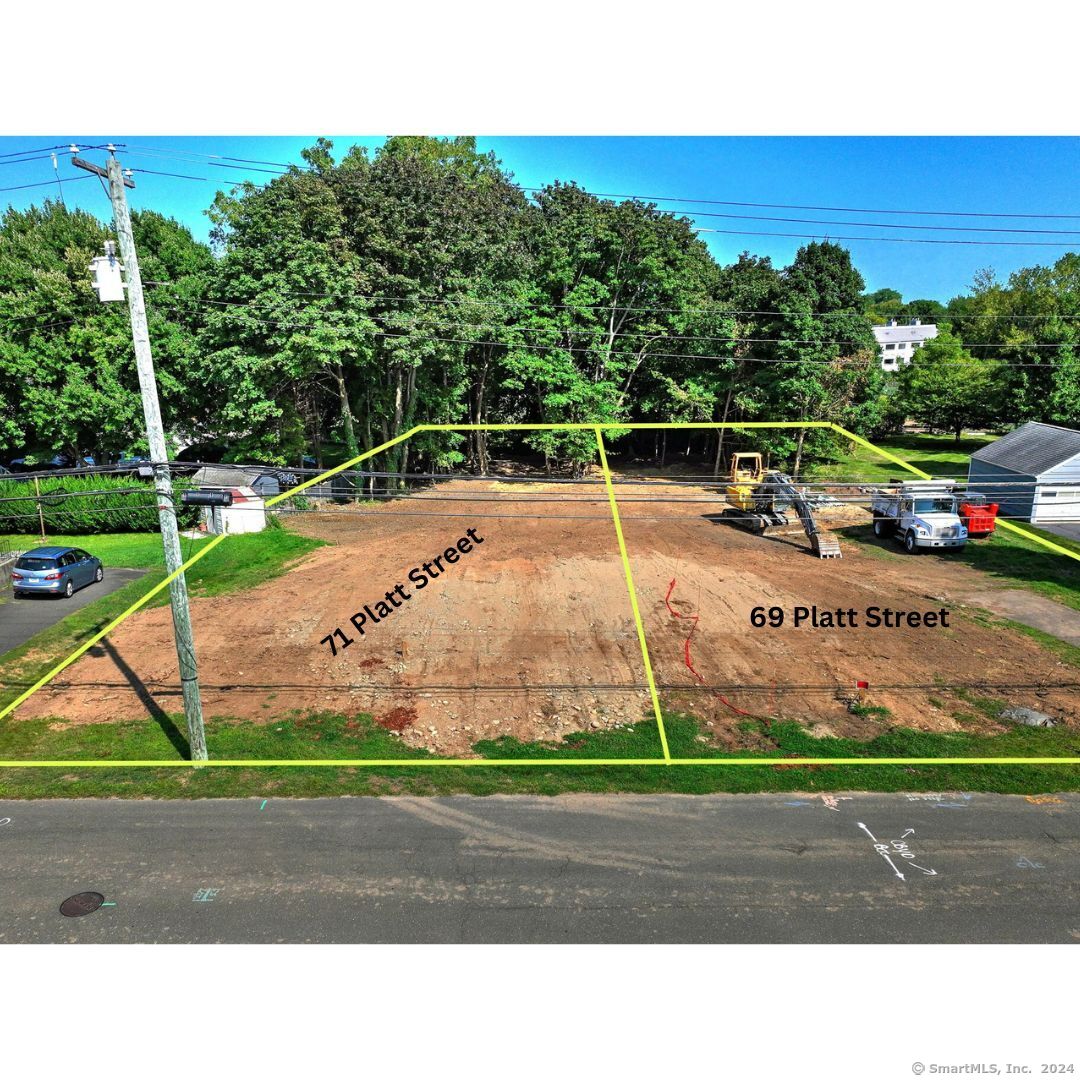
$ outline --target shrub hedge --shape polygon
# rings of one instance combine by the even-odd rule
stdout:
[[[151,482],[135,478],[106,476],[88,477],[60,476],[40,479],[40,500],[36,498],[32,481],[8,479],[0,481],[0,532],[17,533],[34,533],[39,528],[38,505],[39,501],[47,532],[70,535],[131,532],[157,532],[159,527],[156,498]],[[198,518],[198,508],[179,505],[180,493],[191,486],[187,480],[173,478],[180,528],[191,528]]]

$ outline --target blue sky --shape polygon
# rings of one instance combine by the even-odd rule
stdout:
[[[479,137],[480,149],[494,151],[522,185],[537,186],[556,180],[575,180],[592,191],[657,197],[868,208],[877,213],[849,213],[660,202],[661,207],[687,213],[703,228],[812,234],[817,237],[862,235],[961,239],[1042,241],[1080,246],[1080,198],[1074,191],[1080,164],[1080,139],[1009,137],[499,137]],[[206,238],[210,224],[204,213],[216,189],[241,179],[267,180],[257,166],[223,169],[195,156],[210,154],[278,162],[300,162],[299,151],[315,137],[242,137],[112,136],[126,145],[125,166],[210,177],[211,183],[143,174],[131,196],[132,206],[152,208],[185,222],[199,238]],[[1019,267],[1054,261],[1068,246],[976,246],[850,241],[848,245],[869,289],[896,287],[908,298],[929,297],[944,300],[967,290],[977,269],[992,266],[1001,278]],[[805,239],[702,233],[717,260],[728,263],[746,249],[785,265]],[[12,162],[0,157],[0,188],[54,179],[50,160]],[[879,229],[858,221],[898,225],[1075,230],[1078,236]],[[109,207],[100,186],[90,179],[64,186],[67,202],[106,217]],[[1038,220],[893,215],[884,210],[962,211],[995,214],[1074,214],[1073,219]],[[104,136],[0,138],[0,156],[72,140],[82,145],[107,141]],[[0,192],[0,204],[22,208],[57,192],[55,186]],[[800,223],[709,218],[701,212],[824,219],[845,224]],[[355,143],[377,148],[382,137],[333,137],[338,152]],[[61,155],[60,178],[83,176]],[[178,157],[158,157],[147,149],[175,151]],[[100,162],[102,153],[85,155]]]

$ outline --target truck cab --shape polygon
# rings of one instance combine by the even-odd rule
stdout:
[[[947,484],[928,482],[903,484],[898,491],[875,491],[872,501],[875,535],[881,538],[893,536],[902,543],[909,554],[932,548],[959,549],[967,543],[968,531],[960,516],[956,496]]]

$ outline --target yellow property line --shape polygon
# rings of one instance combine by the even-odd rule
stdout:
[[[898,457],[837,425],[831,424],[833,429],[845,437],[866,447],[905,469],[924,479],[934,479],[931,475],[921,470]],[[1064,555],[1080,562],[1080,554],[1028,531],[1011,522],[998,520],[997,524],[1004,529],[1024,537],[1056,553]]]
[[[141,608],[151,599],[165,588],[175,579],[225,539],[224,533],[205,544],[189,559],[131,605],[104,628],[79,647],[6,707],[0,711],[1,720],[106,636],[127,618]],[[0,765],[10,763],[0,761]]]
[[[413,761],[394,759],[317,759],[302,761],[291,759],[218,760],[193,762],[178,760],[0,760],[0,768],[288,767],[477,767],[706,765],[710,766],[903,765],[1080,765],[1080,756],[1069,758],[982,757],[964,758],[802,758],[769,759],[747,758],[721,759],[671,758],[649,659],[601,435],[602,430],[679,430],[828,428],[927,480],[930,476],[904,460],[833,423],[821,421],[806,422],[600,423],[528,424],[420,425],[265,502],[269,508],[421,432],[595,430],[604,471],[658,726],[665,755],[663,759],[440,759]],[[1,720],[156,595],[177,577],[227,537],[224,533],[204,545],[196,554],[55,667],[0,712]],[[1080,560],[1078,554],[1004,521],[998,524],[1060,554]]]
[[[646,638],[636,596],[636,592],[609,468],[601,429],[598,425],[595,431],[601,466],[603,472],[631,604],[655,717],[665,761],[670,760],[670,753],[661,709],[647,646]]]

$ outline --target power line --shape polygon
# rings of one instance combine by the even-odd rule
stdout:
[[[544,303],[538,309],[567,309],[577,311],[591,311],[640,312],[725,315],[738,315],[846,317],[866,314],[853,309],[840,309],[822,312],[712,307],[699,308],[642,306],[611,304],[588,304]],[[511,308],[515,310],[528,310],[534,306],[508,300],[484,300],[465,297],[443,297],[397,296],[388,294],[344,293],[331,293],[303,290],[292,290],[283,294],[292,297],[309,297],[341,300],[354,299],[381,300],[400,303],[421,303],[443,305],[472,305],[482,307]],[[1080,315],[1046,313],[1037,315],[1021,314],[1000,315],[974,314],[942,315],[943,321],[986,319],[1080,319]],[[173,282],[147,280],[143,283],[158,286],[171,286]]]
[[[10,153],[0,154],[0,159],[4,159],[33,154],[47,154],[52,151],[57,150],[68,150],[71,144],[67,143],[47,147],[37,148],[30,150],[8,152]]]
[[[423,330],[412,333],[402,333],[329,325],[316,325],[261,318],[248,314],[247,309],[255,305],[237,301],[204,301],[174,297],[175,302],[191,304],[211,304],[227,307],[232,315],[255,324],[281,328],[354,335],[399,340],[421,336],[424,341],[478,346],[497,345],[513,349],[595,354],[598,349],[572,346],[548,345],[532,342],[514,342],[467,339],[435,335]],[[796,364],[810,362],[800,358],[762,357],[737,357],[712,354],[659,352],[648,350],[647,355],[654,359],[672,358],[677,359],[718,360],[746,363]],[[740,341],[768,341],[780,343],[853,344],[845,341],[817,342],[812,339],[736,339],[730,339],[734,345]],[[1001,366],[1012,368],[1058,366],[1052,362],[1043,363],[1001,361]],[[973,358],[969,360],[943,360],[939,363],[969,365],[984,362]],[[859,363],[858,358],[837,358],[823,363]],[[504,327],[507,332],[514,327]]]
[[[235,164],[229,163],[224,160],[205,160],[202,164],[211,167],[248,172],[256,172],[277,176],[288,175],[285,173],[248,164]],[[178,154],[168,154],[145,150],[139,150],[129,146],[126,153],[132,156],[157,158],[162,157],[177,160],[190,160],[182,157]]]
[[[0,192],[23,190],[31,188],[36,188],[44,186],[51,186],[55,185],[56,179],[48,181],[31,183],[0,188]],[[76,182],[82,180],[93,179],[92,175],[76,176],[68,178],[67,182]]]
[[[878,213],[883,214],[952,217],[969,217],[1080,220],[1080,214],[1003,213],[894,209],[798,204],[779,204],[773,203],[659,196],[628,195],[589,191],[584,192],[595,197],[617,198],[651,202],[684,202],[701,204],[759,208],[766,209],[789,209],[853,213]],[[541,191],[545,188],[521,186],[524,191]]]
[[[144,174],[171,177],[210,182],[210,178],[170,172],[145,169],[140,167],[131,170],[137,174]]]
[[[670,211],[675,215],[685,217],[715,217],[754,220],[798,222],[861,227],[939,231],[1032,233],[1080,235],[1072,230],[1003,229],[976,227],[920,225],[909,226],[893,223],[826,221],[816,219],[730,214],[702,211]],[[1039,246],[1072,247],[1072,243],[1040,241],[1005,241],[852,236],[829,236],[833,240],[856,241],[913,242],[948,244],[1008,246]],[[882,211],[808,206],[793,204],[768,204],[729,202],[718,200],[671,199],[665,201],[695,202],[767,208],[808,209],[830,209],[841,212],[898,213],[902,211]],[[929,211],[903,211],[905,213],[932,216],[960,216],[1047,219],[1080,219],[1080,215],[993,214],[950,212],[937,215]],[[771,236],[788,238],[817,239],[820,234],[807,234],[698,228],[699,232],[734,235]],[[128,152],[143,155],[172,157],[176,160],[191,160],[180,157],[180,152],[145,149],[140,152],[130,147]],[[210,160],[205,163],[214,167],[271,173],[270,169],[259,169]],[[580,189],[586,194],[599,198],[603,194]],[[543,189],[522,186],[522,191],[538,191]],[[297,167],[279,164],[290,171]],[[271,175],[282,176],[288,172],[278,172]],[[188,179],[210,179],[192,176]]]
[[[735,230],[707,228],[699,228],[697,232],[745,236],[764,236],[818,240],[823,238],[827,241],[866,241],[947,245],[988,246],[1010,246],[1071,248],[1079,245],[1065,242],[1036,241],[976,240],[894,237],[832,235],[831,233],[806,234],[783,232]]]
[[[43,160],[49,160],[52,155],[48,153],[17,159],[10,159],[0,160],[0,166],[15,165]]]
[[[822,211],[844,214],[885,214],[922,217],[965,217],[1040,220],[1080,220],[1080,214],[1054,214],[1008,213],[977,211],[895,210],[872,206],[836,206],[796,203],[753,202],[729,199],[695,199],[678,195],[621,194],[609,191],[593,191],[580,187],[582,192],[598,199],[628,199],[637,202],[665,202],[688,203],[703,206],[741,206],[758,210],[799,210]],[[163,147],[130,146],[128,150],[159,154],[163,157],[185,156],[210,160],[229,161],[260,165],[272,165],[284,170],[283,175],[294,170],[310,172],[309,166],[283,161],[266,161],[254,158],[235,158],[227,155]],[[536,187],[514,184],[521,191],[549,191],[552,186]],[[882,228],[957,228],[945,226],[893,226],[882,226]],[[1031,229],[1022,231],[1038,232],[1059,230]],[[702,211],[700,216],[731,216],[720,214],[706,215]],[[786,218],[764,218],[764,220],[790,220]],[[975,231],[1016,231],[1012,230],[979,230]],[[848,222],[854,226],[864,222]]]
[[[239,162],[241,163],[276,166],[287,171],[291,170],[310,171],[307,166],[294,163],[287,163],[257,159],[250,159],[227,155],[220,155],[198,151],[130,145],[128,151],[141,151],[145,153],[157,154],[162,156],[181,155],[205,159]]]

